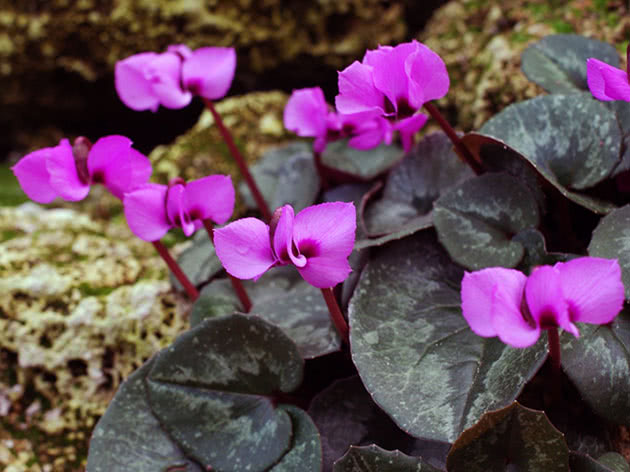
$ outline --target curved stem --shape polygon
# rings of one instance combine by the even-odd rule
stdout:
[[[329,311],[332,320],[343,341],[347,343],[349,336],[349,328],[342,314],[336,299],[331,288],[322,288],[321,290]]]
[[[547,329],[548,336],[549,356],[551,364],[552,376],[552,383],[551,387],[553,400],[557,405],[561,400],[562,393],[561,390],[561,354],[558,330],[556,327]]]
[[[470,151],[465,145],[448,122],[439,111],[432,103],[428,102],[424,104],[424,106],[431,116],[431,117],[437,121],[439,125],[452,142],[457,151],[458,155],[462,161],[470,167],[476,175],[480,175],[484,170],[480,164],[476,160]]]
[[[199,293],[194,285],[190,281],[178,264],[172,257],[165,246],[159,241],[153,241],[152,243],[158,253],[181,284],[193,302],[197,300],[199,296]]]
[[[211,100],[204,98],[204,103],[213,116],[215,121],[224,140],[250,190],[263,217],[267,222],[271,220],[272,215],[247,166],[246,162],[235,144],[231,134],[223,122],[219,114],[216,110]]]
[[[251,309],[252,305],[251,301],[245,289],[240,280],[234,277],[228,273],[232,286],[241,303],[242,306],[245,313],[249,313]],[[209,219],[205,219],[203,222],[204,227],[211,241],[214,246],[213,229],[213,224]]]

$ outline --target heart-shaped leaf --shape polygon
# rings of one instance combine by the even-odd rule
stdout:
[[[434,203],[433,220],[441,242],[455,261],[471,269],[478,269],[495,266],[515,267],[524,256],[524,246],[513,237],[521,231],[539,226],[539,214],[536,200],[527,187],[519,182],[516,178],[504,173],[489,173],[470,179],[446,192]]]
[[[580,337],[576,338],[566,333],[562,334],[562,367],[579,391],[582,397],[598,415],[614,423],[623,424],[630,424],[630,385],[628,381],[630,374],[630,314],[625,309],[608,325],[579,324]]]
[[[281,330],[254,316],[233,315],[204,321],[178,338],[173,344],[158,354],[147,377],[147,388],[150,407],[162,426],[187,455],[205,467],[211,466],[215,470],[248,471],[262,471],[276,463],[291,448],[292,420],[286,411],[275,408],[272,395],[277,392],[288,392],[298,387],[302,380],[303,364],[297,348]]]
[[[320,471],[322,466],[322,450],[319,433],[314,423],[307,413],[300,409],[291,405],[281,405],[279,409],[286,411],[292,419],[293,435],[291,449],[277,464],[270,469],[270,472]]]
[[[334,468],[334,472],[376,472],[380,471],[395,472],[439,472],[441,471],[423,462],[421,458],[407,456],[399,451],[387,451],[375,445],[361,447],[351,447],[344,457],[335,463]]]
[[[198,231],[194,236],[192,246],[183,251],[177,259],[178,263],[193,285],[198,286],[206,282],[219,273],[223,268],[220,261],[215,253],[214,247],[207,234],[206,231]],[[171,283],[177,290],[182,291],[183,287],[174,275],[171,272],[169,276]]]
[[[314,203],[319,192],[320,180],[314,162],[312,148],[306,143],[299,141],[266,152],[257,163],[250,167],[250,171],[262,195],[272,210],[286,204],[291,204],[296,212]],[[238,187],[248,208],[257,209],[256,204],[247,185],[242,181]]]
[[[268,322],[278,327],[295,342],[302,355],[305,359],[317,357],[340,350],[341,340],[330,318],[329,312],[320,290],[305,282],[293,267],[278,267],[266,273],[257,282],[241,281],[252,302],[250,313],[259,316]],[[216,280],[201,291],[200,298],[196,301],[191,314],[191,326],[204,319],[243,310],[228,280]]]
[[[470,168],[461,161],[453,150],[451,142],[444,133],[438,132],[427,136],[415,146],[399,165],[395,167],[389,175],[383,191],[382,198],[366,207],[363,217],[368,234],[372,237],[390,234],[401,230],[411,223],[415,228],[420,229],[432,226],[432,218],[431,213],[434,201],[446,190],[458,184],[474,175]]]
[[[349,306],[351,352],[362,380],[374,400],[403,430],[416,437],[446,442],[453,442],[464,429],[475,423],[486,411],[510,404],[548,356],[544,339],[529,349],[515,349],[505,345],[495,338],[482,338],[475,335],[469,328],[461,313],[460,288],[464,270],[453,263],[437,241],[433,231],[428,230],[374,250],[374,254],[364,270]]]
[[[322,163],[325,167],[337,173],[349,176],[360,181],[369,181],[388,170],[397,162],[401,160],[404,156],[404,152],[398,147],[394,145],[388,145],[382,144],[374,148],[367,150],[359,150],[351,147],[347,144],[347,140],[339,140],[332,143],[328,144],[321,157]]]
[[[515,402],[511,405],[498,411],[486,413],[477,424],[463,432],[453,445],[447,460],[447,470],[451,472],[524,471],[569,472],[569,451],[562,434],[549,421],[544,413],[526,408]]]
[[[573,34],[558,34],[545,37],[529,46],[523,53],[521,59],[521,68],[528,79],[552,93],[570,93],[588,90],[586,71],[586,61],[590,58],[596,58],[615,67],[619,67],[619,56],[614,47],[609,44],[593,39]]]
[[[615,114],[601,102],[593,99],[590,93],[564,95],[549,95],[541,96],[512,105],[506,108],[483,125],[479,133],[499,139],[525,157],[545,179],[557,187],[569,189],[582,190],[593,186],[605,179],[620,162],[621,136]]]
[[[614,210],[602,219],[594,231],[588,249],[589,255],[604,258],[617,259],[621,267],[626,299],[630,298],[630,205],[626,205],[622,207]]]
[[[630,472],[630,467],[624,457],[619,454],[613,452],[607,453],[600,457],[596,460],[589,456],[573,452],[570,453],[570,468],[571,472]]]
[[[184,470],[192,472],[202,472],[202,468],[185,456],[181,449],[160,426],[158,419],[153,414],[148,403],[145,382],[145,378],[152,366],[153,358],[135,372],[120,386],[116,395],[95,427],[91,439],[86,472],[104,472],[132,470],[139,472],[151,472],[169,470]]]

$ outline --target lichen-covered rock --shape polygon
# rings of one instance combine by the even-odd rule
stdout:
[[[0,355],[0,423],[17,428],[15,422],[25,415],[29,426],[35,425],[47,434],[54,435],[89,431],[97,417],[103,413],[121,381],[155,352],[172,342],[176,335],[187,328],[188,301],[173,292],[167,278],[167,268],[150,245],[134,237],[120,217],[108,222],[99,221],[79,212],[67,208],[46,209],[31,202],[18,207],[0,208]],[[85,448],[87,435],[76,438]],[[48,451],[48,463],[53,463],[56,457]],[[54,470],[71,470],[63,467]]]
[[[459,129],[469,130],[477,128],[493,115],[508,105],[543,93],[542,89],[529,82],[520,69],[520,55],[529,44],[547,35],[557,33],[575,33],[608,42],[617,46],[625,60],[625,48],[630,27],[630,19],[625,2],[618,1],[574,0],[554,3],[545,1],[507,0],[496,2],[485,0],[463,0],[450,2],[436,11],[424,31],[417,37],[443,57],[446,63],[451,80],[450,92],[439,103],[449,114]]]

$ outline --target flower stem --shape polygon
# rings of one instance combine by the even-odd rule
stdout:
[[[210,99],[204,99],[205,104],[213,116],[221,134],[223,137],[243,177],[244,178],[263,217],[267,222],[271,220],[272,215],[247,166],[246,162],[235,144],[231,134],[224,124],[219,114]]]
[[[245,289],[240,280],[234,277],[228,273],[232,286],[241,303],[242,306],[245,313],[249,313],[252,307],[252,303]],[[213,229],[213,224],[209,219],[205,219],[203,222],[204,227],[210,239],[214,246]]]
[[[327,190],[329,186],[325,168],[324,167],[322,161],[322,157],[320,152],[313,151],[315,166],[320,179],[320,185],[323,190]]]
[[[197,300],[199,296],[199,293],[194,285],[190,281],[177,263],[172,257],[165,246],[159,241],[153,241],[152,244],[175,276],[184,288],[190,298],[193,302]]]
[[[470,151],[465,145],[448,122],[439,111],[432,103],[428,102],[424,104],[424,106],[431,116],[431,117],[437,121],[439,125],[452,142],[457,151],[457,153],[462,161],[470,167],[476,175],[480,175],[484,170],[480,164],[476,160]]]
[[[329,311],[332,320],[343,341],[348,341],[349,329],[347,324],[342,314],[336,299],[333,293],[331,288],[322,288],[321,290]]]
[[[551,387],[553,400],[557,405],[561,400],[562,395],[561,388],[562,373],[561,370],[561,354],[558,330],[556,327],[547,329],[548,337],[548,349],[552,373],[552,385]]]

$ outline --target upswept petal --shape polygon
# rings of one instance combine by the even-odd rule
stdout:
[[[170,52],[178,54],[181,58],[185,60],[190,58],[191,57],[193,53],[191,49],[187,46],[183,44],[177,44],[173,45],[169,45],[167,48],[167,52]]]
[[[236,63],[236,53],[234,48],[220,47],[204,47],[193,51],[192,55],[184,61],[182,69],[182,81],[185,88],[193,91],[197,94],[208,99],[213,100],[221,98],[225,96],[231,85],[235,73]]]
[[[369,56],[369,60],[373,70],[373,79],[375,87],[380,91],[385,94],[397,111],[397,103],[401,100],[405,100],[413,107],[417,108],[420,106],[410,102],[409,89],[409,80],[405,68],[405,61],[410,54],[414,53],[418,46],[417,40],[413,42],[403,43],[389,49],[381,48]]]
[[[49,147],[29,153],[23,157],[11,168],[25,194],[33,201],[44,204],[52,202],[58,195],[49,182],[50,176],[46,167],[46,159],[55,148]]]
[[[450,84],[447,68],[440,56],[425,45],[414,40],[417,45],[416,51],[407,58],[405,65],[405,69],[410,80],[410,102],[415,106],[419,108],[423,103],[441,98],[448,92]]]
[[[327,131],[328,109],[322,90],[319,87],[309,88],[294,90],[284,109],[284,127],[302,137],[311,137],[315,138],[325,136]]]
[[[170,229],[171,225],[167,218],[165,206],[166,196],[168,189],[166,185],[150,184],[146,185],[129,193],[125,194],[123,201],[124,207],[124,211],[128,225],[132,232],[138,237],[143,240],[152,242],[161,239]]]
[[[587,83],[591,92],[595,98],[604,101],[619,100],[630,101],[630,86],[626,72],[594,58],[587,59]]]
[[[152,173],[152,166],[150,161],[147,156],[144,155],[132,147],[128,149],[127,162],[130,168],[130,178],[128,188],[124,190],[125,192],[130,191],[148,182]]]
[[[376,116],[384,113],[384,95],[375,86],[373,80],[373,68],[356,61],[338,74],[338,81],[339,94],[335,98],[336,107],[339,113],[350,114],[365,112],[369,112]]]
[[[79,177],[71,145],[67,139],[63,139],[58,146],[54,148],[50,148],[50,154],[46,160],[46,168],[50,178],[49,182],[54,191],[62,198],[69,201],[79,201],[86,197],[89,192],[89,183],[83,183]]]
[[[374,117],[355,127],[351,137],[348,142],[348,145],[356,149],[363,150],[371,149],[377,146],[382,142],[387,140],[387,136],[391,136],[391,125],[387,120],[379,116],[378,117]]]
[[[311,257],[307,258],[305,267],[296,267],[303,278],[310,284],[318,288],[331,288],[346,279],[352,270],[347,259],[341,259],[334,257],[320,256],[322,257]]]
[[[528,347],[536,343],[540,335],[541,327],[538,325],[530,325],[524,318],[520,308],[520,301],[522,298],[526,280],[520,280],[514,284],[504,283],[496,286],[492,298],[492,325],[501,341],[513,347],[522,348]]]
[[[393,129],[398,130],[400,135],[404,151],[409,152],[413,145],[413,136],[423,127],[429,117],[420,113],[399,121],[393,127]]]
[[[574,322],[582,322],[598,324],[604,324],[613,320],[622,309],[625,297],[623,283],[621,279],[621,270],[617,260],[591,257],[582,257],[563,263],[559,263],[555,265],[561,276],[561,284],[564,297],[568,304],[570,320]]]
[[[483,337],[497,336],[497,332],[493,322],[494,314],[498,318],[507,311],[510,319],[514,318],[513,312],[518,311],[520,318],[524,321],[520,311],[520,306],[527,278],[521,271],[499,267],[484,269],[470,273],[466,272],[461,284],[462,312],[464,317],[470,326],[473,332]],[[497,288],[504,285],[506,287],[497,299],[496,294]],[[499,320],[496,324],[502,324]]]
[[[235,191],[230,176],[224,175],[211,175],[187,183],[185,187],[185,196],[187,207],[187,212],[193,220],[198,219],[203,220],[209,218],[217,224],[222,224],[228,221],[232,215],[234,207],[235,197]]]
[[[167,52],[158,55],[155,59],[145,66],[145,73],[160,104],[167,108],[176,109],[185,107],[192,101],[192,93],[181,88],[182,68],[182,59],[178,54],[171,52]]]
[[[181,184],[169,186],[166,198],[166,210],[168,219],[173,226],[177,226],[181,228],[186,236],[193,234],[195,230],[195,226],[186,210],[187,208],[187,203],[185,197],[185,187]]]
[[[294,220],[294,209],[289,205],[285,205],[277,210],[279,217],[275,223],[275,227],[273,231],[273,249],[276,256],[282,263],[287,263],[295,257],[292,253]],[[274,217],[278,215],[278,214],[274,212]],[[304,265],[304,261],[300,261],[301,264]]]
[[[214,241],[216,253],[227,272],[233,276],[242,279],[251,279],[258,278],[277,262],[272,252],[268,225],[255,218],[244,218],[231,223],[224,227],[214,231]]]
[[[525,289],[525,294],[528,307],[533,318],[537,325],[544,329],[553,326],[558,326],[567,331],[573,334],[577,337],[579,333],[576,326],[572,323],[569,317],[568,305],[563,295],[560,270],[555,267],[547,266],[542,266],[535,269],[530,275],[527,281]]]
[[[115,68],[115,87],[119,97],[126,106],[136,111],[149,110],[156,111],[159,106],[159,100],[154,91],[151,83],[147,78],[145,72],[145,68],[159,55],[153,52],[146,52],[131,56],[123,60],[117,62]]]
[[[356,220],[356,211],[353,203],[339,202],[331,202],[311,206],[304,209],[295,216],[293,232],[293,239],[300,253],[304,254],[308,247],[307,258],[320,256],[335,260],[341,265],[347,263],[346,259],[353,250],[355,240]]]

